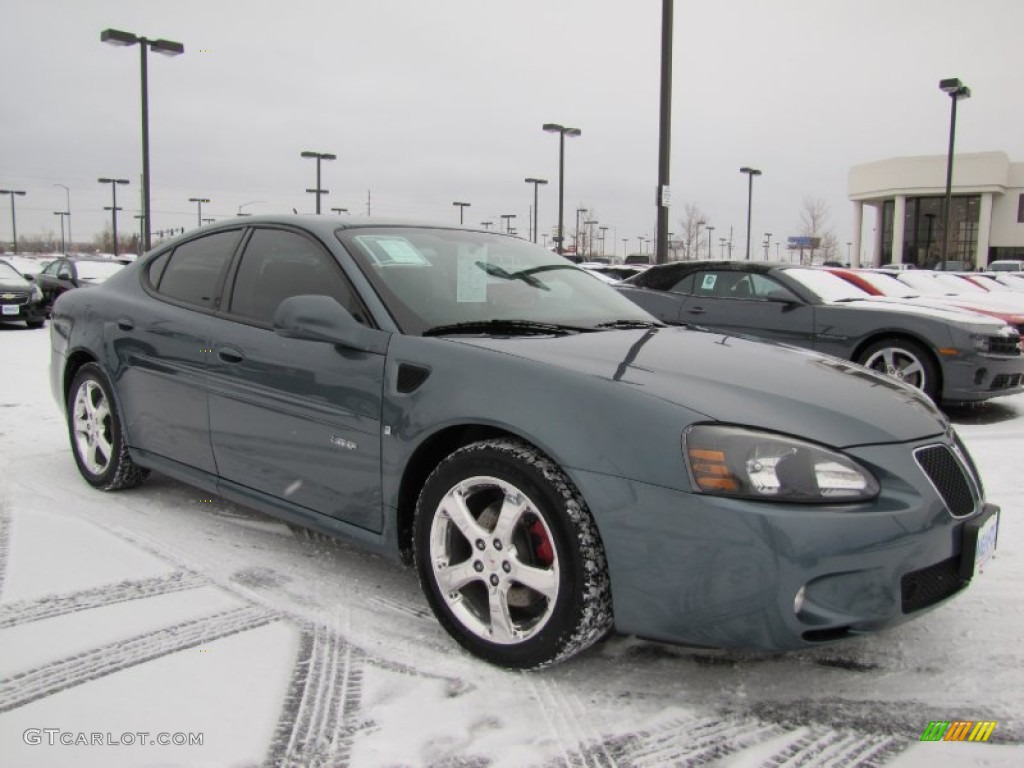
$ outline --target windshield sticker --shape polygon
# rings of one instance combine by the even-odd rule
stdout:
[[[399,237],[361,236],[356,238],[372,255],[379,265],[398,264],[429,266],[430,262],[405,238]]]
[[[712,273],[706,273],[703,277],[701,285],[701,291],[713,291],[715,285],[717,280],[717,275]]]
[[[487,273],[481,265],[487,265],[487,254],[486,249],[479,249],[467,250],[460,248],[457,259],[457,284],[456,299],[458,303],[485,303],[487,299]]]

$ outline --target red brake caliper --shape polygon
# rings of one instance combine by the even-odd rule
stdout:
[[[540,520],[535,520],[528,528],[535,555],[539,564],[546,567],[551,565],[554,560],[554,553],[552,545],[543,525]]]

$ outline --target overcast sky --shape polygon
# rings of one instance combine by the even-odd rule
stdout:
[[[131,229],[139,206],[141,160],[139,50],[100,44],[100,30],[110,27],[185,44],[182,57],[149,56],[153,229],[196,226],[195,196],[211,198],[202,215],[221,219],[245,212],[313,211],[316,163],[298,156],[304,150],[335,153],[338,160],[323,164],[324,208],[341,207],[365,216],[369,191],[373,215],[457,223],[456,201],[468,201],[467,225],[515,214],[518,231],[526,234],[533,190],[524,177],[550,179],[540,190],[540,229],[550,233],[557,220],[558,137],[540,130],[545,121],[581,128],[583,136],[566,141],[565,211],[568,236],[578,207],[591,208],[622,256],[623,238],[635,252],[638,236],[654,237],[656,216],[661,0],[7,0],[0,10],[0,187],[26,190],[16,201],[19,236],[57,232],[69,186],[74,239],[91,238],[109,221],[110,188],[95,181],[100,176],[128,177],[132,185],[119,188],[120,230]],[[943,77],[960,77],[975,94],[958,108],[957,151],[1005,151],[1012,160],[1024,161],[1024,100],[1019,82],[1024,2],[1014,0],[675,0],[671,229],[676,229],[687,203],[697,204],[717,230],[743,248],[748,178],[737,170],[746,164],[764,171],[754,182],[752,242],[798,234],[801,205],[807,196],[827,200],[839,242],[852,240],[852,207],[845,194],[849,166],[902,155],[946,154],[950,101],[936,86]],[[0,239],[11,240],[9,197],[0,198]]]

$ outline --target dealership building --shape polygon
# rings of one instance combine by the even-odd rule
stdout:
[[[889,263],[908,263],[920,268],[933,267],[940,259],[946,226],[943,215],[946,181],[947,155],[896,158],[855,166],[848,173],[848,196],[854,204],[854,233],[853,256],[855,267],[863,253],[866,267]],[[982,268],[995,259],[1024,259],[1024,163],[1014,163],[1002,152],[954,154],[949,236],[948,260],[965,262],[975,268]],[[864,206],[876,209],[876,225],[862,246]]]

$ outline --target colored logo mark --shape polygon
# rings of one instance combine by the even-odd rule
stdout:
[[[998,721],[931,721],[922,734],[919,741],[960,741],[983,742],[988,741]]]

